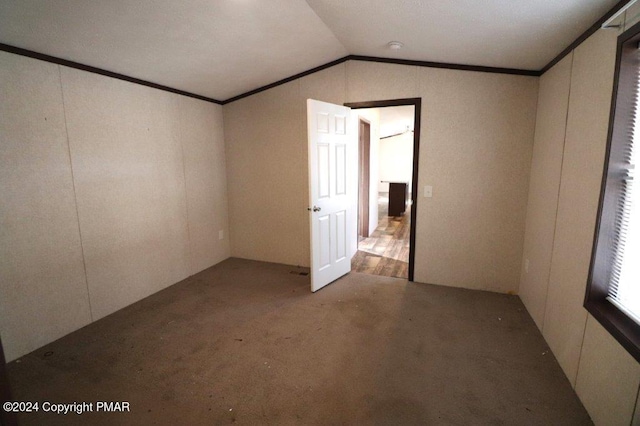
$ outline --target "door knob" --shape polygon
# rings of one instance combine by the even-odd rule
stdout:
[[[312,210],[312,208],[308,208],[309,211],[313,210],[313,212],[316,212],[321,211],[321,208],[314,205],[313,208]]]

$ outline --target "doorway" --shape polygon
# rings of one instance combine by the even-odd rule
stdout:
[[[358,249],[352,260],[352,270],[377,275],[389,276],[413,280],[414,270],[417,186],[420,128],[421,98],[413,98],[353,103],[346,103],[359,118],[358,223]]]

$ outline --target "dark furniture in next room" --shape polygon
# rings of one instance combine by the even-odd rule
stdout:
[[[406,206],[408,197],[408,182],[389,182],[389,201],[388,216],[400,216],[404,214],[406,210]]]

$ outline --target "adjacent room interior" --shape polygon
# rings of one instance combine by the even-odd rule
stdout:
[[[632,229],[633,178],[638,156],[633,140],[638,101],[640,3],[614,0],[515,2],[500,0],[472,3],[336,0],[93,2],[5,0],[0,7],[0,398],[19,403],[0,411],[1,425],[30,424],[640,424],[640,311],[629,275]],[[324,264],[339,261],[341,269],[314,288]],[[95,411],[99,402],[119,402],[111,412]],[[19,402],[39,402],[39,411],[25,412]],[[64,416],[42,409],[45,402],[67,411]]]
[[[414,160],[414,105],[356,109],[359,120],[359,147],[358,250],[352,260],[352,270],[364,273],[408,279],[410,244],[413,164]]]

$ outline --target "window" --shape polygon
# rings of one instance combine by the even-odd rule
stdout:
[[[639,23],[618,37],[617,61],[606,158],[591,265],[584,307],[640,362],[640,182],[640,108],[639,104],[640,86],[640,24]]]

